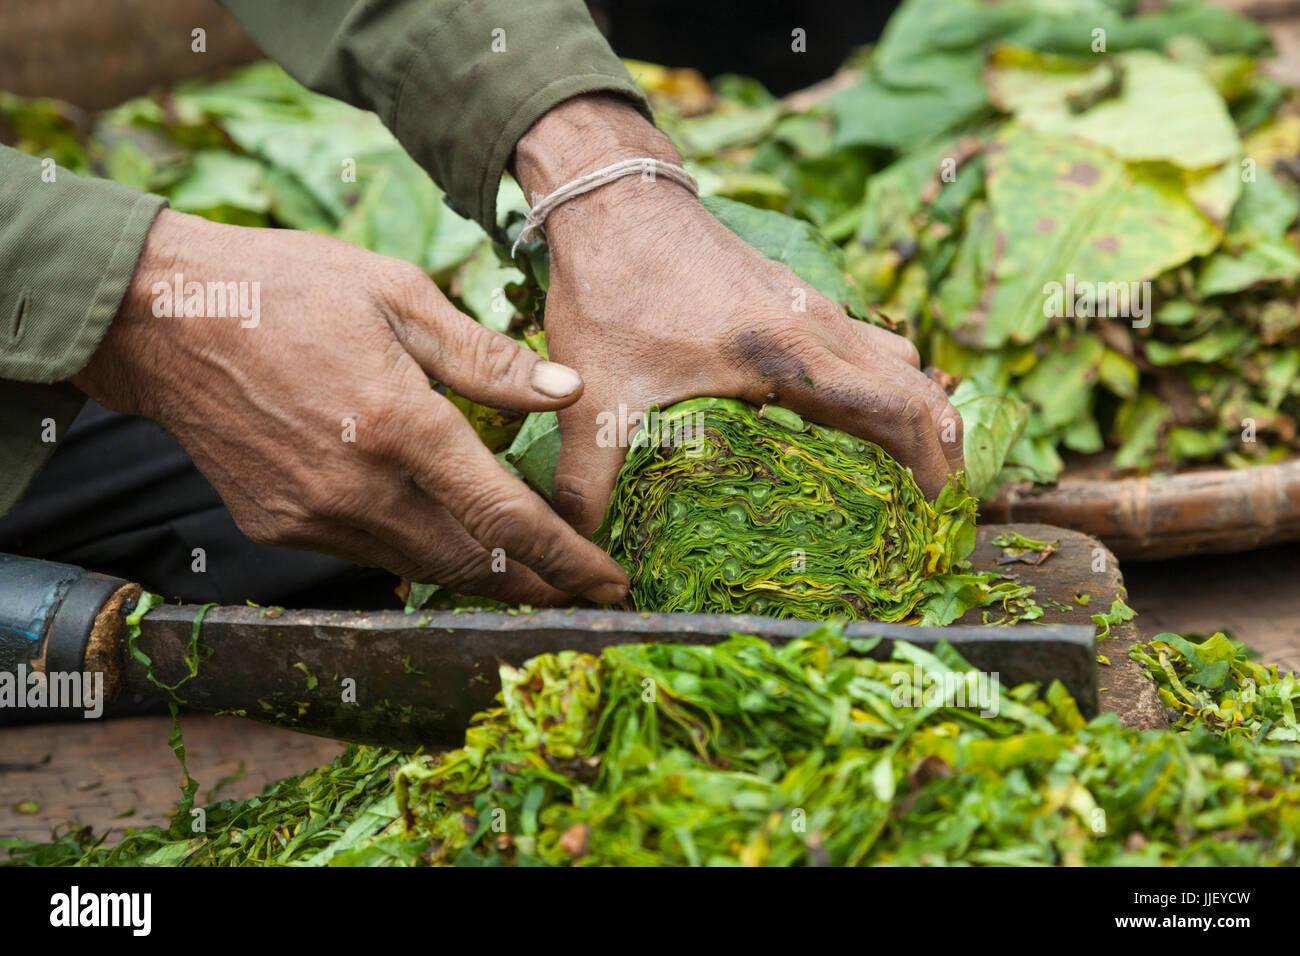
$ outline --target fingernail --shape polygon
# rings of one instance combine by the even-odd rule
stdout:
[[[563,398],[572,394],[582,386],[582,380],[578,374],[568,367],[540,359],[535,365],[530,380],[533,389],[551,398]]]
[[[628,590],[626,586],[612,582],[608,582],[588,591],[584,596],[593,603],[604,604],[618,604],[626,597]]]

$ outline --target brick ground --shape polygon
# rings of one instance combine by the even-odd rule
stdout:
[[[168,746],[171,718],[149,716],[0,729],[0,835],[45,840],[53,828],[71,820],[102,830],[164,823],[179,798],[180,767]],[[344,746],[336,741],[312,737],[236,718],[193,715],[181,717],[189,767],[200,784],[199,801],[209,803],[212,789],[221,779],[237,774],[242,760],[245,775],[221,789],[215,798],[244,798],[259,794],[268,783],[328,763]],[[15,812],[16,803],[35,800],[40,808],[35,815]],[[115,819],[134,806],[136,812],[127,818]]]

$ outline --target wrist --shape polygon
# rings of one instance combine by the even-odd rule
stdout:
[[[610,94],[592,94],[572,98],[549,110],[518,142],[511,169],[532,205],[556,189],[580,177],[623,160],[650,158],[680,166],[682,157],[670,139],[624,99]],[[567,201],[550,213],[545,228],[554,251],[555,242],[614,218],[614,211],[647,204],[659,207],[696,202],[689,191],[667,179],[646,180],[639,174],[631,174]]]
[[[159,318],[154,316],[155,288],[161,283],[172,287],[177,273],[198,278],[198,269],[188,269],[195,262],[192,253],[201,238],[198,232],[210,224],[197,217],[164,208],[159,214],[149,232],[132,276],[110,327],[86,366],[70,380],[77,388],[109,407],[126,413],[152,415],[145,400],[151,392],[147,375],[134,366],[140,363],[152,363],[159,351],[167,348],[168,332],[182,324],[179,318]],[[185,332],[192,336],[203,333],[203,323],[187,323]]]
[[[512,171],[528,198],[547,195],[560,186],[596,169],[625,159],[647,157],[680,165],[681,157],[671,140],[644,117],[630,102],[611,94],[588,94],[563,101],[541,116],[518,142],[511,166]]]

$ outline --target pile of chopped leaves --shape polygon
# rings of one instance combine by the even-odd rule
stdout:
[[[953,621],[971,607],[996,604],[1019,617],[1030,616],[1029,588],[995,574],[974,572],[965,560],[974,547],[976,504],[958,473],[933,503],[927,500],[908,470],[877,445],[831,427],[804,422],[797,414],[775,406],[755,407],[736,399],[698,398],[678,403],[663,411],[651,409],[622,469],[596,540],[629,572],[631,605],[638,610],[760,614],[816,620],[839,618],[943,625]]]
[[[742,635],[714,647],[663,644],[611,647],[598,657],[570,652],[538,656],[519,669],[503,667],[499,706],[479,716],[458,751],[405,758],[374,748],[352,747],[330,766],[273,785],[258,799],[217,803],[206,809],[207,833],[194,837],[179,816],[172,828],[131,829],[115,847],[75,826],[46,845],[3,839],[13,864],[154,865],[568,865],[739,864],[1246,865],[1300,863],[1300,746],[1295,711],[1300,681],[1254,663],[1244,647],[1219,633],[1199,643],[1167,633],[1133,651],[1148,666],[1178,718],[1172,731],[1128,731],[1112,713],[1085,721],[1061,685],[1000,687],[943,644],[931,652],[896,642],[891,662],[866,657],[876,641],[845,639],[838,625],[824,625],[782,648]]]
[[[1300,448],[1300,255],[1296,229],[1300,198],[1300,97],[1261,70],[1268,37],[1257,23],[1202,0],[1172,0],[1142,14],[1133,0],[905,0],[875,46],[854,56],[824,89],[777,100],[753,80],[728,76],[709,83],[692,71],[628,63],[700,183],[706,206],[731,229],[859,318],[895,327],[916,341],[926,361],[962,378],[967,398],[1015,396],[1024,406],[972,401],[961,408],[967,423],[1013,445],[1005,463],[968,463],[971,492],[981,498],[1007,478],[1055,481],[1067,455],[1096,456],[1116,473],[1169,470],[1207,461],[1239,466],[1276,461]],[[541,241],[524,245],[516,259],[442,202],[442,194],[373,115],[307,91],[272,64],[257,64],[221,79],[190,82],[87,119],[63,104],[0,94],[0,129],[27,151],[50,156],[77,172],[108,177],[167,196],[173,207],[224,222],[325,232],[424,267],[466,313],[545,352],[542,324],[549,263]],[[503,414],[452,395],[486,443],[543,492],[548,492],[560,439],[553,414]],[[504,233],[517,236],[527,204],[517,185],[507,178],[498,201]]]

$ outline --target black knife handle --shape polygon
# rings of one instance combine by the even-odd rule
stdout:
[[[32,673],[81,672],[89,669],[105,670],[105,687],[111,700],[120,688],[120,647],[126,624],[120,610],[139,596],[140,588],[124,580],[68,565],[0,553],[0,672],[15,675]],[[0,724],[19,718],[0,706]]]

